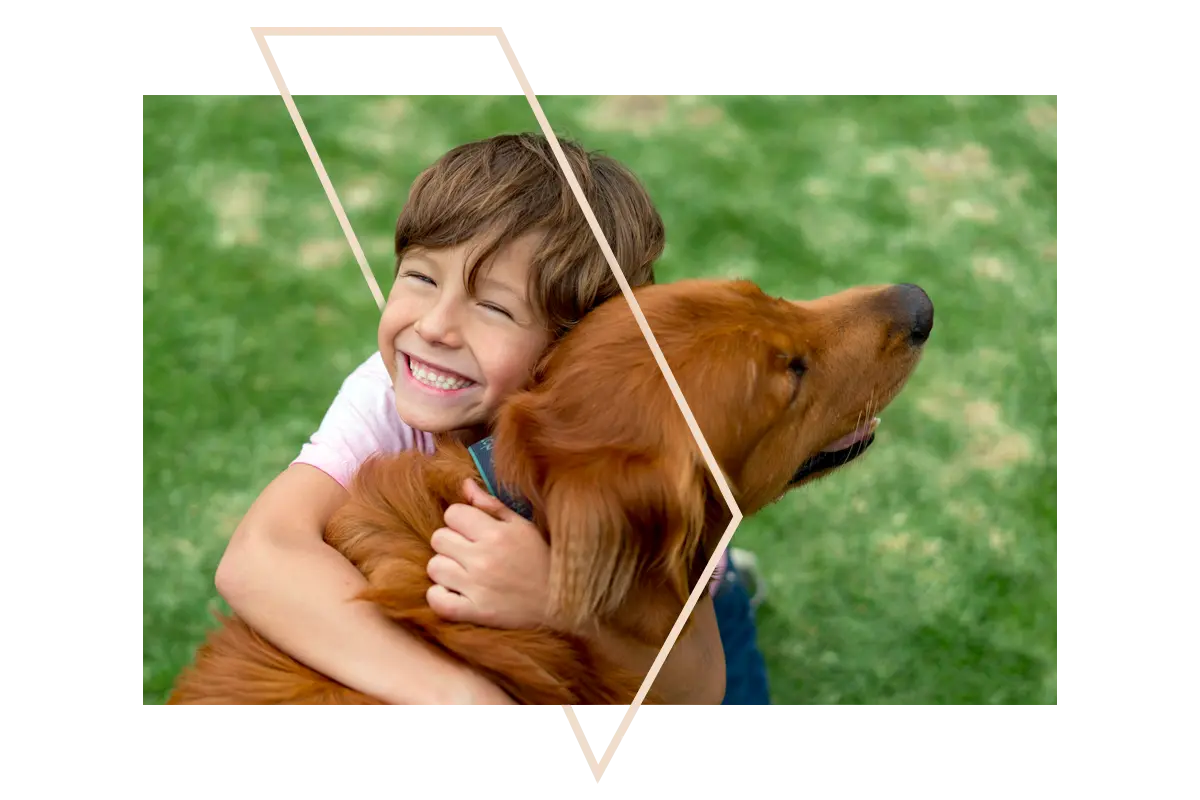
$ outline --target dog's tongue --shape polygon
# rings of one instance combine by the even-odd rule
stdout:
[[[865,439],[876,429],[880,421],[879,418],[873,418],[868,422],[861,426],[849,434],[838,439],[824,448],[821,452],[834,452],[844,450]]]

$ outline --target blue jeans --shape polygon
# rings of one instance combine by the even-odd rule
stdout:
[[[729,564],[727,573],[713,598],[715,613],[726,661],[726,693],[722,704],[770,704],[766,666],[762,655],[757,646],[757,633],[754,611],[750,605],[750,598],[745,588],[736,576],[733,565]]]

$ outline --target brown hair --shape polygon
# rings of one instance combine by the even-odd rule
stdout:
[[[534,256],[529,287],[531,301],[557,339],[593,308],[621,291],[545,136],[526,133],[501,135],[455,147],[417,177],[395,227],[396,270],[406,252],[415,247],[432,249],[454,246],[480,235],[482,243],[467,266],[467,288],[473,292],[478,269],[506,244],[530,232],[542,231],[545,235]],[[629,170],[607,155],[586,151],[576,142],[560,139],[560,145],[631,288],[654,283],[653,266],[665,245],[665,226],[642,184]]]

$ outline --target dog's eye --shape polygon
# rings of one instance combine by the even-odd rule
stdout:
[[[805,360],[801,357],[795,357],[789,360],[788,369],[798,377],[802,377],[808,369]]]

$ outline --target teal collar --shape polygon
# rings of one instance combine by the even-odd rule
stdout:
[[[527,501],[505,490],[496,479],[493,460],[493,450],[494,442],[493,437],[488,436],[468,448],[469,452],[477,467],[488,491],[502,501],[506,506],[528,520],[533,521],[533,514],[532,509]]]

